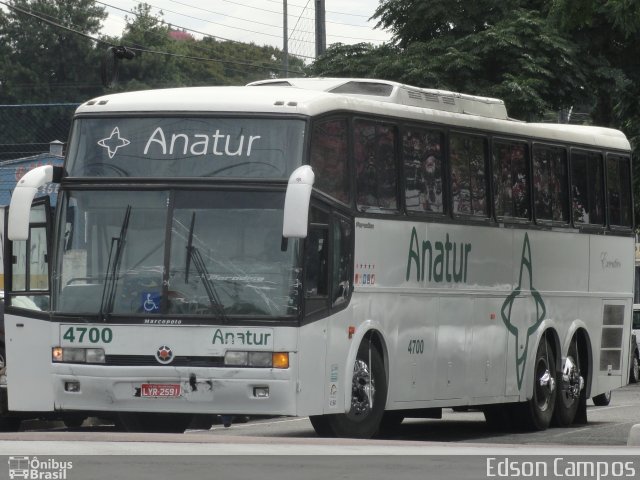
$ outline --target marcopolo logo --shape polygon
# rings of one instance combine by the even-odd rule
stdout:
[[[8,460],[9,478],[13,479],[17,478],[39,480],[66,480],[68,471],[73,468],[73,462],[69,461],[60,461],[52,458],[40,459],[38,457],[18,456],[10,456]]]

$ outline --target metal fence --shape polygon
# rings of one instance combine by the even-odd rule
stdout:
[[[80,105],[76,103],[58,103],[50,104],[0,105],[0,163],[9,160],[32,156],[49,152],[51,141],[60,141],[66,144],[74,111]]]

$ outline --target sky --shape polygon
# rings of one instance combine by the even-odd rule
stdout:
[[[148,0],[152,13],[157,16],[162,9],[164,21],[175,26],[193,30],[217,37],[222,40],[231,40],[283,48],[283,0]],[[374,28],[376,22],[368,20],[374,12],[380,0],[325,0],[327,46],[333,43],[351,44],[365,42],[377,45],[389,39],[391,34],[383,30]],[[314,11],[315,0],[287,0],[289,41],[289,53],[308,58],[315,56]],[[104,23],[103,33],[111,35],[121,35],[125,25],[125,16],[132,16],[130,12],[139,1],[133,0],[105,0],[96,2],[105,8],[109,16]]]

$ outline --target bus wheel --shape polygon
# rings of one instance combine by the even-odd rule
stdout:
[[[123,412],[118,414],[118,423],[128,432],[170,433],[183,433],[189,426],[193,419],[193,414],[150,413]]]
[[[629,383],[638,383],[640,379],[640,363],[638,357],[638,350],[636,349],[632,358],[631,363],[630,374]]]
[[[84,422],[88,417],[86,415],[78,414],[65,414],[62,418],[64,425],[68,428],[73,429],[81,427]]]
[[[553,418],[554,425],[561,427],[567,427],[572,424],[576,416],[580,402],[583,401],[584,380],[581,374],[580,366],[577,360],[575,347],[572,345],[565,360],[561,375],[561,379],[556,399],[556,403]]]
[[[386,411],[383,415],[380,425],[380,433],[393,433],[401,425],[405,418],[404,415],[395,411]]]
[[[482,409],[487,424],[490,429],[500,431],[505,431],[511,429],[513,426],[513,416],[512,411],[517,404],[496,404],[487,406]]]
[[[556,383],[554,375],[555,369],[555,361],[552,350],[546,338],[542,338],[544,339],[539,343],[534,364],[534,378],[533,395],[530,400],[521,404],[521,419],[525,428],[531,430],[545,430],[550,424],[553,416],[557,393]]]
[[[310,417],[311,422],[319,436],[349,437],[356,438],[370,438],[378,433],[384,412],[387,393],[386,375],[381,355],[375,347],[367,342],[361,345],[353,369],[351,407],[349,413]]]
[[[595,406],[608,406],[611,400],[612,393],[613,392],[610,391],[603,393],[593,397],[592,400]]]
[[[9,432],[16,432],[19,430],[21,423],[21,419],[16,417],[4,416],[0,415],[0,431]]]

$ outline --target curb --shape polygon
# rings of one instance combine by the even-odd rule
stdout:
[[[627,446],[640,446],[640,424],[636,424],[631,427],[631,428],[628,439]]]

